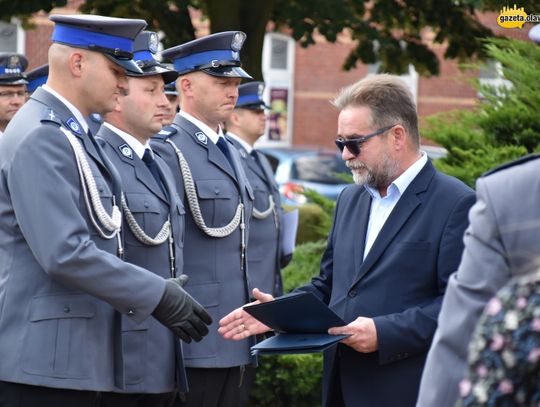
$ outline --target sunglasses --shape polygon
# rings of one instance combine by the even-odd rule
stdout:
[[[345,147],[346,147],[350,153],[351,153],[355,156],[359,156],[361,149],[361,145],[366,141],[371,138],[382,134],[391,129],[395,124],[390,126],[382,128],[370,134],[347,139],[342,137],[340,137],[335,140],[335,144],[342,153]]]

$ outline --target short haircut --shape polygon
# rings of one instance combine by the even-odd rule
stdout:
[[[414,146],[419,149],[420,141],[418,127],[418,118],[415,103],[411,93],[403,81],[398,77],[386,74],[379,74],[367,77],[341,90],[338,95],[331,103],[339,109],[343,110],[348,107],[363,106],[368,107],[371,112],[371,125],[377,129],[397,124],[401,124],[407,131]]]

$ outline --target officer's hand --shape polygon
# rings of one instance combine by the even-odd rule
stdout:
[[[192,339],[198,342],[208,333],[208,325],[212,324],[212,319],[205,309],[184,290],[181,286],[185,283],[185,279],[181,277],[168,279],[165,286],[165,290],[161,300],[152,314],[157,320],[170,329],[185,342],[190,343]]]

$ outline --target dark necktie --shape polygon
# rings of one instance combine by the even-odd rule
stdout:
[[[164,194],[167,196],[166,190],[164,185],[161,179],[157,165],[153,157],[150,149],[146,148],[144,153],[142,159]]]
[[[229,149],[227,145],[227,142],[224,137],[219,137],[218,139],[217,146],[222,152],[230,163],[232,164],[230,153]]]

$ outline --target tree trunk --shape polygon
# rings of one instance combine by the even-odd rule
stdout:
[[[271,15],[275,2],[274,0],[231,0],[227,1],[219,0],[206,0],[208,16],[211,24],[210,28],[212,33],[223,31],[238,30],[247,33],[247,38],[241,52],[242,67],[256,80],[263,80],[262,71],[262,51],[266,27]]]

